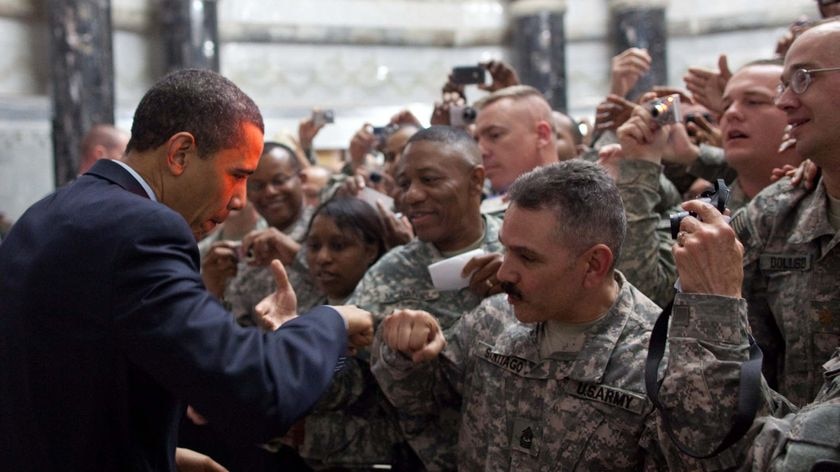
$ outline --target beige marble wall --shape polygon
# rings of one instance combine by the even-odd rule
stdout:
[[[336,108],[338,122],[322,132],[315,144],[324,147],[342,147],[362,122],[383,123],[404,105],[426,120],[449,67],[494,58],[506,58],[509,50],[505,46],[508,0],[219,0],[222,72],[241,85],[259,103],[266,117],[268,136],[282,129],[295,129],[297,120],[313,106]],[[43,0],[0,0],[0,107],[0,210],[17,217],[30,203],[51,190],[52,175],[48,89],[49,66]],[[813,0],[669,0],[667,10],[669,36],[668,60],[671,85],[678,85],[688,65],[698,64],[715,67],[719,52],[729,52],[734,67],[753,58],[768,56],[786,24],[802,14],[817,15]],[[162,71],[161,50],[153,0],[112,0],[118,125],[129,128],[132,112],[142,95]],[[611,48],[606,38],[610,6],[608,0],[565,0],[570,111],[576,116],[589,116],[607,89]]]

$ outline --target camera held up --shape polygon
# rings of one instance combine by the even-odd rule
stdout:
[[[699,199],[711,204],[717,208],[722,214],[725,210],[726,206],[730,196],[730,190],[726,185],[723,179],[717,179],[714,185],[714,190],[708,190],[700,194]],[[697,214],[693,212],[683,211],[670,215],[670,226],[672,238],[676,240],[680,229],[681,221],[687,216],[697,217]]]
[[[650,101],[645,105],[651,114],[655,122],[661,126],[678,123],[682,121],[682,117],[680,109],[680,97],[677,93]]]
[[[477,115],[477,110],[470,106],[452,106],[449,110],[450,125],[454,127],[465,127],[475,122]]]

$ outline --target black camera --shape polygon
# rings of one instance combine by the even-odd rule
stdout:
[[[449,110],[450,126],[457,127],[464,127],[475,122],[477,115],[477,110],[470,106],[452,106]]]
[[[713,205],[722,213],[725,211],[726,205],[730,197],[731,192],[725,183],[723,179],[717,179],[714,184],[714,190],[708,190],[701,193],[698,199],[703,200]],[[670,226],[672,238],[676,240],[680,229],[681,221],[687,216],[697,217],[697,214],[693,212],[683,211],[670,215]]]
[[[377,147],[382,147],[388,139],[399,127],[394,124],[390,124],[385,126],[377,127],[372,127],[372,134],[376,137],[377,141]]]
[[[677,93],[668,96],[653,100],[646,104],[654,120],[661,126],[681,122],[680,102],[680,97]]]
[[[460,66],[452,68],[451,79],[453,83],[462,85],[475,84],[484,84],[486,80],[486,69],[480,66]]]

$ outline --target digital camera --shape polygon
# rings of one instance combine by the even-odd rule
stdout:
[[[460,66],[452,68],[451,79],[453,83],[462,85],[475,84],[484,84],[486,80],[486,68],[479,66]]]
[[[477,110],[470,106],[452,106],[449,110],[449,116],[450,126],[457,127],[465,127],[475,122],[477,115]]]
[[[334,123],[335,117],[334,111],[330,109],[325,110],[314,110],[312,113],[312,121],[317,125],[329,124]]]
[[[650,101],[646,105],[654,120],[661,126],[681,122],[680,101],[680,97],[677,93]]]
[[[730,197],[730,190],[725,183],[723,179],[717,179],[714,184],[714,190],[706,190],[697,198],[713,205],[722,213],[725,211],[727,203]],[[676,240],[680,230],[681,221],[687,216],[697,217],[697,214],[693,212],[683,211],[670,215],[670,226],[672,238]]]

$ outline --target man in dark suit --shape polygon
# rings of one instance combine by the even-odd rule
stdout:
[[[257,443],[282,434],[316,402],[330,382],[339,357],[351,346],[366,345],[372,338],[371,315],[353,307],[319,307],[269,333],[240,327],[202,285],[196,241],[245,203],[245,180],[256,168],[263,144],[263,120],[255,103],[227,79],[208,71],[186,70],[167,75],[146,94],[137,109],[126,154],[120,161],[101,160],[86,174],[29,208],[0,246],[0,470],[174,470],[177,427],[187,402],[236,441]],[[295,308],[283,289],[262,301],[257,311],[274,324]],[[274,267],[281,287],[282,268]]]

